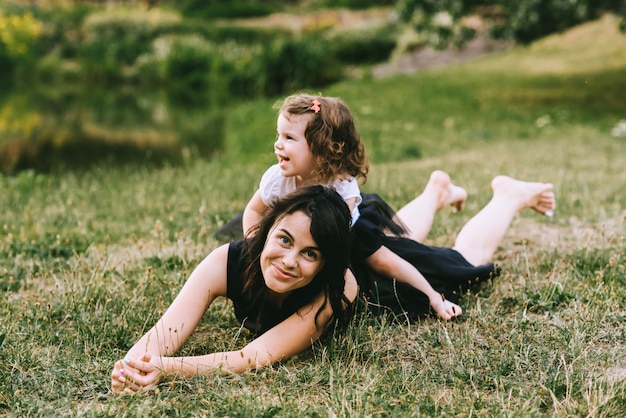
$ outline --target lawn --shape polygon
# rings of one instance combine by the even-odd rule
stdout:
[[[378,192],[397,208],[419,193],[432,169],[442,168],[470,193],[464,212],[441,211],[427,242],[450,246],[458,229],[490,198],[489,180],[499,173],[527,180],[551,181],[555,186],[558,207],[552,219],[526,211],[517,216],[495,259],[504,269],[501,277],[462,298],[463,317],[447,322],[431,317],[410,325],[360,312],[346,335],[321,342],[292,360],[252,373],[165,381],[156,392],[138,396],[113,396],[109,389],[111,367],[166,308],[193,268],[217,243],[212,232],[246,204],[266,166],[274,161],[271,146],[275,129],[274,98],[238,105],[229,116],[225,152],[207,161],[192,161],[181,167],[94,167],[91,171],[56,174],[21,173],[0,178],[0,288],[0,413],[12,416],[574,416],[612,417],[626,415],[626,192],[626,137],[610,133],[626,115],[626,36],[617,32],[615,21],[610,16],[568,32],[471,63],[384,79],[365,78],[334,85],[322,93],[342,97],[354,112],[373,167],[363,190]],[[201,353],[241,346],[252,337],[238,325],[226,300],[213,306],[183,353]]]

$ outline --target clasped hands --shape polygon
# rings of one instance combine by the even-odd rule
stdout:
[[[140,391],[154,389],[162,377],[162,371],[152,363],[152,355],[148,352],[135,359],[129,356],[121,360],[117,361],[111,374],[111,386],[113,393],[117,394],[126,393],[135,393]]]

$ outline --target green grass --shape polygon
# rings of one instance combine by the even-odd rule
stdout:
[[[626,53],[616,58],[615,48],[624,48],[624,36],[613,32],[607,20],[576,30],[609,32],[594,42],[574,32],[462,66],[381,80],[359,80],[334,86],[323,93],[342,97],[354,111],[373,165],[365,190],[378,192],[397,208],[419,193],[432,169],[445,168],[470,194],[465,212],[442,211],[428,242],[449,246],[461,225],[489,199],[489,180],[500,172],[528,180],[553,181],[559,206],[552,220],[526,211],[516,218],[496,257],[505,270],[499,279],[462,298],[463,317],[450,323],[430,318],[409,326],[361,313],[347,334],[332,343],[320,344],[281,365],[237,376],[215,376],[164,382],[155,394],[115,397],[108,390],[112,365],[163,312],[197,262],[218,244],[211,235],[215,228],[244,206],[265,167],[273,161],[271,150],[275,121],[270,99],[236,107],[228,122],[225,152],[212,160],[156,169],[98,167],[89,172],[46,175],[27,172],[0,179],[0,288],[0,413],[12,416],[70,415],[101,416],[553,416],[623,416],[626,410],[626,264],[624,260],[626,227],[626,137],[611,137],[611,128],[626,116]],[[251,336],[240,330],[227,301],[213,306],[183,353],[198,353],[243,345]],[[580,61],[586,52],[595,59]]]

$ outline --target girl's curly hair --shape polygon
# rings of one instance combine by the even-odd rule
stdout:
[[[338,98],[309,95],[304,93],[289,96],[275,106],[285,117],[306,115],[310,118],[305,131],[305,137],[316,162],[316,174],[320,182],[329,183],[336,179],[352,176],[358,179],[362,185],[366,181],[369,168],[367,157],[352,115],[346,104]],[[313,107],[313,100],[319,101],[319,109]]]

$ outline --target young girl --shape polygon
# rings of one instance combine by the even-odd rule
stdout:
[[[111,375],[113,393],[134,392],[155,387],[164,374],[173,373],[188,377],[203,373],[221,371],[238,373],[287,359],[310,346],[331,324],[336,323],[343,329],[347,323],[349,307],[356,297],[358,289],[354,276],[347,271],[350,256],[349,249],[345,244],[350,238],[350,214],[342,198],[333,189],[320,185],[300,189],[275,202],[255,228],[249,239],[224,245],[216,249],[197,266],[178,295],[162,317],[128,352],[124,359],[116,362]],[[208,307],[219,295],[233,300],[235,314],[245,327],[261,335],[239,350],[198,356],[172,357],[192,333]]]
[[[433,172],[423,194],[399,211],[392,223],[392,214],[384,202],[376,201],[359,209],[362,201],[358,180],[365,182],[369,170],[364,150],[349,109],[341,100],[335,98],[298,94],[286,98],[278,111],[277,138],[273,147],[279,162],[268,169],[261,179],[260,186],[246,207],[243,217],[244,234],[261,219],[272,200],[305,185],[320,183],[333,186],[345,200],[352,213],[354,238],[352,263],[360,286],[375,304],[415,318],[429,311],[429,307],[446,320],[461,314],[462,310],[457,304],[460,288],[480,282],[497,275],[498,271],[490,261],[515,214],[523,208],[531,208],[545,215],[555,208],[555,200],[551,184],[524,182],[501,176],[492,181],[494,195],[492,201],[465,226],[457,238],[454,249],[425,246],[419,243],[427,234],[436,211],[448,205],[462,209],[467,195],[465,190],[453,184],[447,174],[441,171]]]

